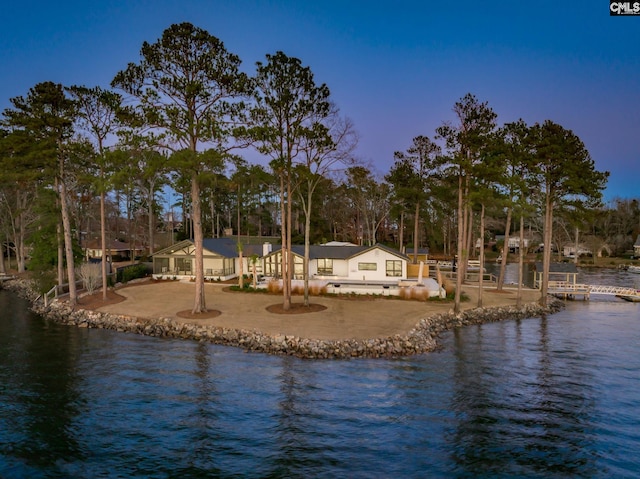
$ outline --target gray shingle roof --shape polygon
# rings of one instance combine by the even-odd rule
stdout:
[[[549,272],[572,273],[577,273],[577,268],[575,263],[557,263],[551,262]],[[541,272],[543,271],[543,262],[536,262],[535,265],[536,271]]]
[[[309,256],[311,260],[324,258],[331,259],[347,259],[361,254],[372,249],[378,248],[397,256],[402,259],[408,260],[408,257],[398,251],[380,244],[372,246],[338,246],[316,245],[310,245],[309,250]],[[304,245],[292,245],[292,252],[302,257],[304,256]],[[272,252],[276,252],[280,250],[282,246],[278,245],[274,247]]]

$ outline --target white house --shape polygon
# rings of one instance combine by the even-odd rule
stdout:
[[[204,274],[206,279],[215,280],[227,280],[238,276],[240,269],[238,247],[238,243],[235,238],[224,237],[203,239],[203,252]],[[159,251],[153,255],[153,277],[171,279],[190,278],[195,276],[194,264],[195,258],[195,246],[193,240],[187,239]],[[242,270],[244,274],[252,273],[250,257],[255,256],[262,257],[268,248],[261,244],[242,244],[243,258],[243,266]],[[259,274],[261,268],[257,268]]]
[[[576,258],[576,248],[574,244],[572,245],[567,245],[563,247],[563,257]],[[577,256],[579,257],[585,255],[591,255],[592,251],[583,244],[579,244],[577,250]]]
[[[327,286],[329,292],[353,292],[364,294],[396,295],[403,289],[421,286],[431,296],[445,294],[433,279],[425,278],[419,286],[416,281],[406,282],[408,257],[397,251],[382,245],[365,246],[335,245],[310,245],[309,279],[321,287]],[[231,237],[203,240],[203,260],[206,280],[227,280],[238,276],[240,270],[237,241]],[[153,255],[153,278],[178,279],[189,279],[194,277],[195,246],[192,240],[185,240],[159,251]],[[256,273],[271,278],[281,278],[282,251],[280,245],[273,246],[269,243],[262,244],[243,244],[243,273],[251,274],[253,270],[251,258],[257,258]],[[303,280],[304,246],[295,244],[292,248],[293,258],[293,282]]]
[[[514,253],[519,250],[520,243],[520,239],[519,234],[509,235],[508,246],[509,252]],[[523,243],[525,250],[529,248],[530,241],[528,238],[524,238]],[[496,235],[496,241],[504,241],[506,235]],[[480,248],[480,240],[478,239],[476,243],[476,249]]]
[[[406,278],[408,257],[397,251],[382,245],[377,244],[373,246],[333,245],[311,245],[309,255],[309,278],[332,281],[395,282]],[[263,257],[265,277],[281,277],[281,251],[279,247]],[[303,279],[304,246],[294,245],[292,249],[294,264],[293,279]]]

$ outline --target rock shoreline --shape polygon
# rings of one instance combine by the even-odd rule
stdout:
[[[489,308],[477,308],[464,311],[457,315],[451,313],[437,314],[420,320],[407,334],[361,340],[348,339],[342,340],[319,340],[286,335],[269,335],[256,330],[234,329],[203,325],[187,324],[168,318],[146,319],[87,310],[74,310],[65,303],[56,301],[45,307],[27,280],[13,280],[4,282],[3,287],[29,300],[32,304],[32,310],[44,318],[62,324],[85,328],[99,328],[165,338],[187,339],[237,347],[249,352],[258,352],[277,355],[287,355],[310,359],[387,358],[396,358],[430,352],[438,347],[437,339],[440,334],[454,328],[512,319],[521,319],[544,316],[559,311],[564,306],[561,301],[549,296],[548,306],[544,308],[536,303],[528,303],[519,309],[514,306]]]

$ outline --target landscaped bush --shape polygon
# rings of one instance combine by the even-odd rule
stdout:
[[[117,275],[117,281],[125,283],[134,279],[146,277],[147,275],[147,269],[146,265],[142,264],[137,264],[128,266],[118,270]]]
[[[399,297],[403,299],[409,299],[414,300],[425,301],[429,299],[429,295],[430,291],[426,288],[412,287],[406,287],[399,290]]]
[[[274,294],[282,292],[282,288],[279,281],[275,280],[271,280],[267,285],[267,289],[270,293],[274,293]]]
[[[101,283],[101,263],[84,263],[80,265],[79,271],[79,275],[88,294],[92,294]]]

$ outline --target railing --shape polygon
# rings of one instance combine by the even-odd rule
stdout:
[[[548,281],[548,291],[559,292],[565,292],[572,293],[570,292],[586,293],[590,292],[591,288],[589,285],[562,281]]]
[[[65,283],[60,285],[54,285],[48,292],[43,295],[43,299],[45,307],[49,305],[51,300],[58,297],[60,294],[64,294],[68,293],[69,289],[69,283]],[[78,279],[75,283],[77,287],[83,287],[83,281]]]
[[[54,299],[52,298],[57,297],[57,293],[58,285],[54,285],[48,292],[43,295],[44,306],[47,308],[51,300],[48,298]]]
[[[549,281],[548,286],[548,292],[551,294],[561,294],[565,295],[576,294],[588,295],[593,294],[599,294],[606,295],[640,297],[640,291],[633,288],[605,285],[592,285],[560,281]]]
[[[479,282],[480,275],[479,271],[469,271],[465,273],[464,282]],[[455,281],[457,277],[457,272],[451,271],[444,271],[440,270],[440,276],[444,278],[448,278]],[[497,283],[497,278],[494,274],[486,272],[482,274],[483,281]],[[436,270],[430,268],[429,273],[429,277],[436,278]]]
[[[640,291],[632,288],[624,287],[601,285],[596,286],[591,286],[589,291],[593,294],[617,295],[630,296],[635,296],[640,297]]]

